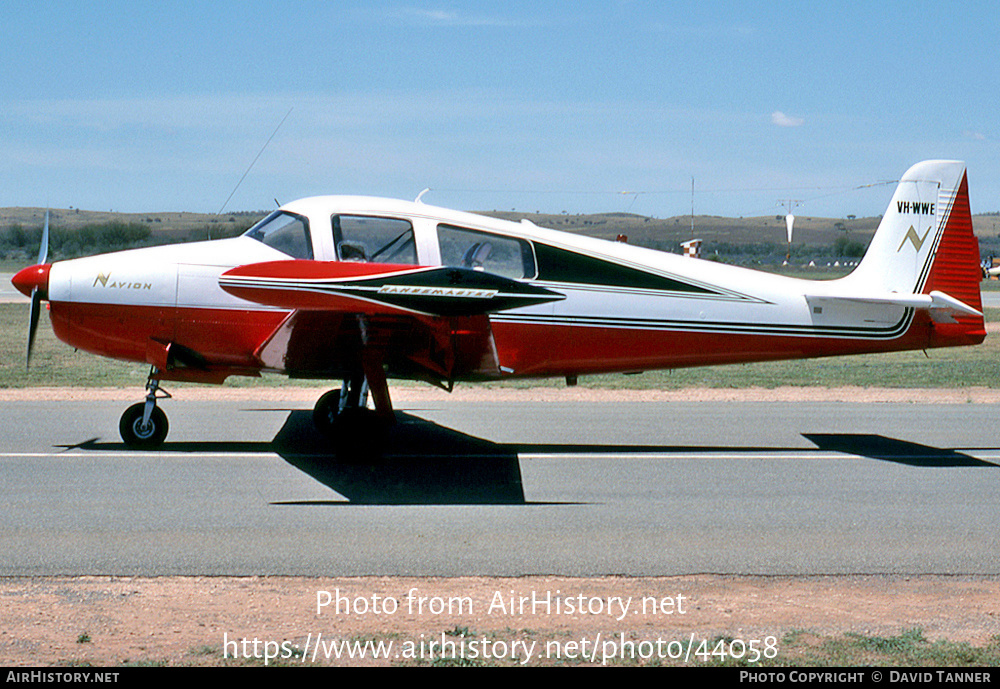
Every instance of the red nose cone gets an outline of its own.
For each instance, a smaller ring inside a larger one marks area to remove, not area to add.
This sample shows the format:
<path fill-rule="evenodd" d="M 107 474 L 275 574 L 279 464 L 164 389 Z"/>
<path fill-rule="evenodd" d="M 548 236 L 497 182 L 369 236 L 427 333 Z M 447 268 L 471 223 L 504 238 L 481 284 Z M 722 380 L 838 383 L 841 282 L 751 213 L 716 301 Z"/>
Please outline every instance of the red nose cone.
<path fill-rule="evenodd" d="M 15 288 L 26 296 L 30 297 L 34 289 L 38 287 L 41 299 L 47 299 L 47 293 L 49 277 L 50 264 L 42 264 L 29 267 L 20 271 L 13 277 L 11 281 Z"/>

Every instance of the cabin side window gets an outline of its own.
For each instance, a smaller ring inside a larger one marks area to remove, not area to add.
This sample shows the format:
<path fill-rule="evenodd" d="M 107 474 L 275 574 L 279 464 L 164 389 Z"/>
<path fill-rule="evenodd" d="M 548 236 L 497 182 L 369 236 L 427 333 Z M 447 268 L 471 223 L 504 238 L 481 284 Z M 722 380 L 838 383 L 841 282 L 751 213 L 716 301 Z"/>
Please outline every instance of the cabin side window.
<path fill-rule="evenodd" d="M 332 217 L 333 236 L 338 259 L 342 261 L 372 262 L 379 263 L 417 265 L 417 257 L 414 233 L 411 223 L 403 219 L 372 216 L 338 215 Z"/>
<path fill-rule="evenodd" d="M 308 220 L 304 217 L 283 211 L 275 211 L 248 230 L 244 236 L 254 239 L 293 258 L 300 259 L 313 259 L 313 252 Z"/>
<path fill-rule="evenodd" d="M 535 260 L 531 245 L 527 240 L 473 230 L 452 225 L 440 224 L 437 229 L 442 265 L 479 270 L 514 279 L 533 279 L 536 275 Z"/>

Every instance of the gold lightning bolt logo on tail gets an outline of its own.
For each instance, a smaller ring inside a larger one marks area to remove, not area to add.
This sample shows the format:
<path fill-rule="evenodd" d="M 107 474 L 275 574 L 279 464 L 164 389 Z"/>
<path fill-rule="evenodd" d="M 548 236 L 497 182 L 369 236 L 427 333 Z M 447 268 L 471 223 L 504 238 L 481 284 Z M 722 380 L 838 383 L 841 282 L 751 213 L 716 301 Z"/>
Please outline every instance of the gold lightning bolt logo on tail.
<path fill-rule="evenodd" d="M 929 226 L 923 237 L 919 237 L 915 228 L 911 225 L 903 239 L 897 251 L 898 252 L 902 249 L 904 244 L 909 240 L 913 245 L 917 253 L 919 253 L 923 244 L 927 237 L 931 228 Z"/>

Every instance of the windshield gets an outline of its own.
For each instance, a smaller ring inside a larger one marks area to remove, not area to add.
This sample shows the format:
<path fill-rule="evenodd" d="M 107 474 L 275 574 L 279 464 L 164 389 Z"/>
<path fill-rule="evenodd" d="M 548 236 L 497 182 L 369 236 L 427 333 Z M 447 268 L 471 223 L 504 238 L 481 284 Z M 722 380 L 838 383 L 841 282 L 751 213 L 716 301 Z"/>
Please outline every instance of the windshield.
<path fill-rule="evenodd" d="M 261 242 L 270 247 L 297 259 L 313 259 L 313 253 L 308 221 L 304 216 L 297 215 L 284 211 L 276 211 L 248 230 L 244 235 Z"/>

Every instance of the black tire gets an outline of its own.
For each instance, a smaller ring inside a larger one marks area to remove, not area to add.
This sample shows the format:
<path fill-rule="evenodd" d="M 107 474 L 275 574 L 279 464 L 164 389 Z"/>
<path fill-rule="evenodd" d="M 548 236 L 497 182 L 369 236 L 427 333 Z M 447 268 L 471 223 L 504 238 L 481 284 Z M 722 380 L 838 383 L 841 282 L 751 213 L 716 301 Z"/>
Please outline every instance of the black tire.
<path fill-rule="evenodd" d="M 153 408 L 148 426 L 143 428 L 142 424 L 145 408 L 145 403 L 136 403 L 128 408 L 122 415 L 119 426 L 120 436 L 127 446 L 133 449 L 152 449 L 161 445 L 167 436 L 169 426 L 166 415 L 158 406 Z"/>
<path fill-rule="evenodd" d="M 376 411 L 363 407 L 348 408 L 341 412 L 339 408 L 340 390 L 332 390 L 321 396 L 314 407 L 313 414 L 314 425 L 327 440 L 340 459 L 361 458 L 369 458 L 381 454 L 385 432 L 389 425 L 385 420 L 380 418 Z"/>
<path fill-rule="evenodd" d="M 337 424 L 339 409 L 340 389 L 329 391 L 323 394 L 314 406 L 313 415 L 314 426 L 327 438 L 333 438 L 336 434 L 335 429 Z"/>

